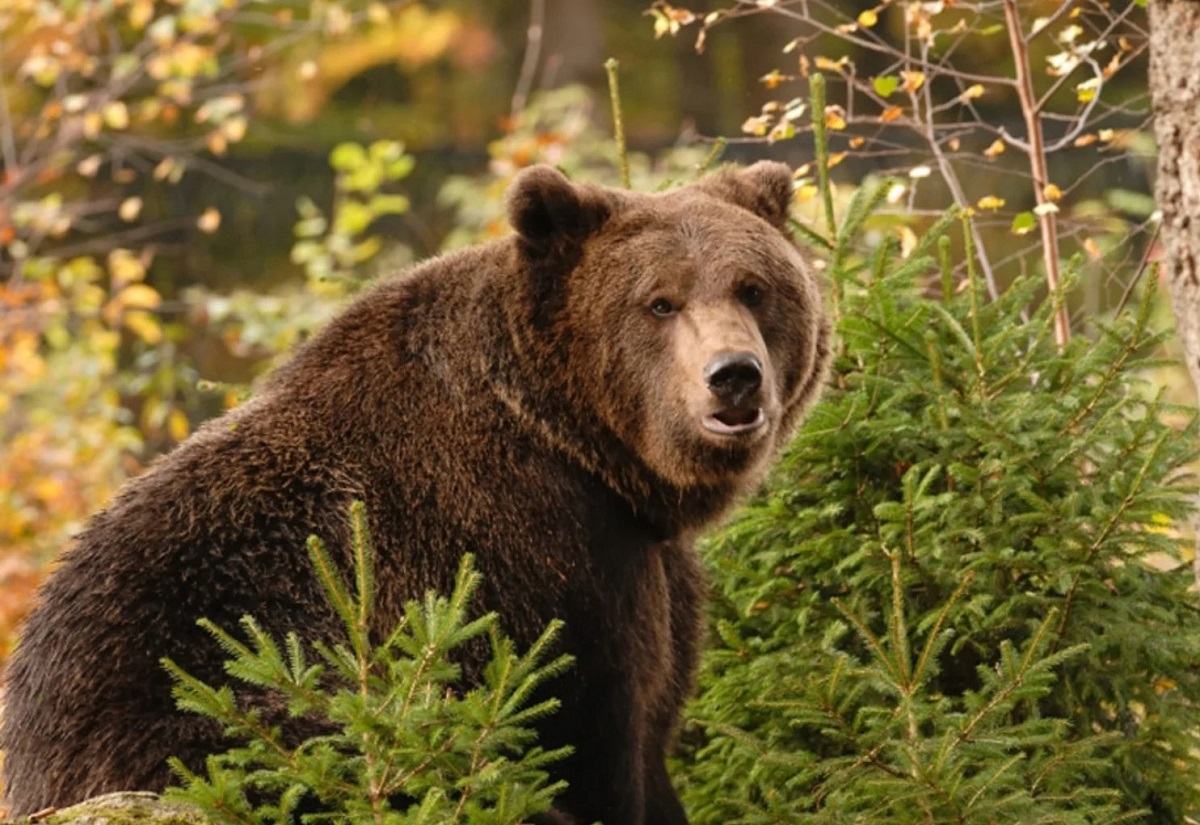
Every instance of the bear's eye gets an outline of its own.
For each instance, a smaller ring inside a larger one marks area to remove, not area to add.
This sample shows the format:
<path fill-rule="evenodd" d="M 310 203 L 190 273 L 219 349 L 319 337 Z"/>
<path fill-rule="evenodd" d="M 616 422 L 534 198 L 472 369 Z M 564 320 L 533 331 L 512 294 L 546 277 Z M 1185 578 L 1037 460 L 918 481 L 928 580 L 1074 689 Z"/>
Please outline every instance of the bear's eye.
<path fill-rule="evenodd" d="M 766 295 L 765 289 L 757 283 L 748 283 L 741 286 L 736 293 L 739 301 L 749 308 L 755 308 L 761 305 Z"/>
<path fill-rule="evenodd" d="M 651 303 L 649 308 L 651 313 L 658 318 L 664 318 L 672 316 L 677 312 L 677 308 L 670 300 L 663 298 L 658 298 Z"/>

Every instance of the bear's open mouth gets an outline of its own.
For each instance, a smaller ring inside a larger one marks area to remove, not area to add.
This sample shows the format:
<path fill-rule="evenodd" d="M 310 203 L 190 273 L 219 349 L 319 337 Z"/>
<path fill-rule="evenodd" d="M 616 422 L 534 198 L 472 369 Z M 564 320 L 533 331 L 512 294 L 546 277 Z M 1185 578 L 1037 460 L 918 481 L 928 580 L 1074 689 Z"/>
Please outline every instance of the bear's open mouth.
<path fill-rule="evenodd" d="M 763 426 L 766 421 L 764 412 L 762 408 L 731 408 L 707 415 L 703 420 L 703 425 L 708 431 L 721 435 L 739 435 L 754 431 Z"/>

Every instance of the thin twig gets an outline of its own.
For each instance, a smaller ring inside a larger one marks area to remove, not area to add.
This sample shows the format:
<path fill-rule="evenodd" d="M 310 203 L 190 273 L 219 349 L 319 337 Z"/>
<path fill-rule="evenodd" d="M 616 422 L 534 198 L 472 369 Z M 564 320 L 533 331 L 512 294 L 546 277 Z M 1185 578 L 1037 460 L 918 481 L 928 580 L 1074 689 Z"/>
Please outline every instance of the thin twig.
<path fill-rule="evenodd" d="M 511 105 L 511 115 L 514 119 L 524 110 L 533 82 L 540 57 L 544 30 L 545 0 L 530 0 L 530 20 L 526 34 L 526 47 L 517 85 L 514 92 Z"/>
<path fill-rule="evenodd" d="M 1033 179 L 1035 199 L 1040 208 L 1036 209 L 1042 242 L 1043 258 L 1048 289 L 1052 295 L 1060 290 L 1061 279 L 1055 210 L 1047 207 L 1048 201 L 1045 190 L 1049 182 L 1044 141 L 1038 113 L 1038 105 L 1029 68 L 1028 45 L 1021 28 L 1017 0 L 1003 0 L 1011 51 L 1014 59 L 1017 93 L 1026 127 L 1029 150 L 1027 154 Z M 1055 343 L 1061 350 L 1070 338 L 1070 324 L 1068 312 L 1064 302 L 1055 312 Z"/>

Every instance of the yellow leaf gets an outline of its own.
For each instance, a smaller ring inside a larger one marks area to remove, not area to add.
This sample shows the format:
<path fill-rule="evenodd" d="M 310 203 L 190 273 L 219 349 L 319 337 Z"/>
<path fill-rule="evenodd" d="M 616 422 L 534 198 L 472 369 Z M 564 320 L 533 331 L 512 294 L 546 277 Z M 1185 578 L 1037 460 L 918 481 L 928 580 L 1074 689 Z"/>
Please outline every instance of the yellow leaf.
<path fill-rule="evenodd" d="M 901 71 L 900 74 L 902 81 L 902 87 L 906 92 L 913 93 L 917 91 L 924 85 L 925 79 L 925 73 L 917 71 Z"/>
<path fill-rule="evenodd" d="M 796 202 L 805 202 L 813 199 L 818 193 L 818 187 L 810 183 L 796 188 L 795 195 Z"/>
<path fill-rule="evenodd" d="M 989 195 L 980 199 L 977 203 L 979 209 L 997 210 L 1005 205 L 1005 200 L 993 195 Z"/>
<path fill-rule="evenodd" d="M 846 122 L 839 107 L 832 106 L 826 108 L 825 115 L 825 124 L 828 129 L 839 131 L 845 129 Z"/>
<path fill-rule="evenodd" d="M 857 21 L 859 25 L 865 28 L 870 28 L 876 25 L 878 21 L 878 16 L 875 10 L 866 10 L 859 14 Z"/>
<path fill-rule="evenodd" d="M 1082 242 L 1085 250 L 1093 261 L 1099 260 L 1102 256 L 1101 251 L 1096 241 L 1093 238 L 1089 237 Z"/>
<path fill-rule="evenodd" d="M 179 409 L 173 409 L 168 417 L 167 426 L 168 432 L 173 440 L 180 441 L 187 437 L 190 428 L 188 420 L 185 414 Z"/>
<path fill-rule="evenodd" d="M 141 198 L 136 196 L 125 199 L 120 205 L 118 209 L 118 215 L 120 219 L 126 222 L 131 222 L 137 219 L 143 206 L 143 202 Z"/>
<path fill-rule="evenodd" d="M 814 62 L 817 69 L 823 71 L 840 72 L 841 68 L 848 62 L 848 58 L 844 57 L 835 61 L 823 56 L 817 56 Z"/>
<path fill-rule="evenodd" d="M 142 310 L 133 310 L 124 314 L 123 321 L 124 326 L 148 344 L 154 345 L 161 342 L 163 335 L 161 325 L 154 316 Z"/>
<path fill-rule="evenodd" d="M 133 283 L 121 290 L 117 297 L 125 307 L 149 309 L 159 306 L 162 298 L 156 289 L 143 283 Z"/>
<path fill-rule="evenodd" d="M 1077 137 L 1073 143 L 1074 147 L 1081 148 L 1090 145 L 1097 141 L 1097 135 L 1090 133 Z"/>
<path fill-rule="evenodd" d="M 102 163 L 102 156 L 98 154 L 93 154 L 80 161 L 76 166 L 76 171 L 83 177 L 91 178 L 96 175 Z"/>
<path fill-rule="evenodd" d="M 769 128 L 769 118 L 760 116 L 758 117 L 749 117 L 741 126 L 741 130 L 745 133 L 760 137 L 766 135 Z"/>
<path fill-rule="evenodd" d="M 242 140 L 246 132 L 247 126 L 247 121 L 245 117 L 241 116 L 234 116 L 223 122 L 221 126 L 221 133 L 231 142 L 236 143 Z"/>
<path fill-rule="evenodd" d="M 42 477 L 32 481 L 31 491 L 35 498 L 44 503 L 54 503 L 62 500 L 66 492 L 65 486 L 60 479 Z"/>
<path fill-rule="evenodd" d="M 768 89 L 773 89 L 780 85 L 784 82 L 793 78 L 779 72 L 778 69 L 774 69 L 769 73 L 758 80 Z"/>
<path fill-rule="evenodd" d="M 847 154 L 846 152 L 837 153 L 831 154 L 828 159 L 827 168 L 831 168 L 841 163 L 846 158 Z"/>
<path fill-rule="evenodd" d="M 918 240 L 916 235 L 913 230 L 906 226 L 901 226 L 896 230 L 900 237 L 901 247 L 901 256 L 905 258 L 909 257 L 918 244 Z"/>
<path fill-rule="evenodd" d="M 1099 130 L 1099 138 L 1101 141 L 1108 142 L 1112 141 L 1115 136 L 1115 130 L 1109 128 Z"/>
<path fill-rule="evenodd" d="M 153 0 L 135 0 L 131 5 L 128 13 L 128 17 L 130 24 L 135 30 L 140 31 L 149 23 L 153 16 L 154 10 L 154 4 Z"/>
<path fill-rule="evenodd" d="M 1061 199 L 1062 195 L 1061 189 L 1053 183 L 1050 183 L 1045 186 L 1043 190 L 1043 195 L 1046 200 L 1055 202 Z"/>
<path fill-rule="evenodd" d="M 982 84 L 974 84 L 966 89 L 962 94 L 962 98 L 970 100 L 973 99 L 977 99 L 983 96 L 985 89 Z"/>
<path fill-rule="evenodd" d="M 907 190 L 906 185 L 899 183 L 894 183 L 889 189 L 886 195 L 886 199 L 887 203 L 894 205 L 900 202 Z"/>
<path fill-rule="evenodd" d="M 903 112 L 900 106 L 891 106 L 885 109 L 884 109 L 880 116 L 880 121 L 886 123 L 894 121 L 901 117 Z"/>
<path fill-rule="evenodd" d="M 98 136 L 103 126 L 103 119 L 100 113 L 92 111 L 85 114 L 83 118 L 83 132 L 85 137 L 92 139 Z"/>
<path fill-rule="evenodd" d="M 128 110 L 124 102 L 120 101 L 114 101 L 107 104 L 103 109 L 103 121 L 110 128 L 116 130 L 122 130 L 128 127 L 129 123 L 129 117 Z"/>
<path fill-rule="evenodd" d="M 983 153 L 984 155 L 990 158 L 996 157 L 1004 152 L 1006 148 L 1006 145 L 1002 139 L 996 139 Z"/>
<path fill-rule="evenodd" d="M 857 149 L 861 147 L 865 142 L 865 138 L 859 136 L 851 139 L 848 146 L 852 149 Z"/>
<path fill-rule="evenodd" d="M 119 248 L 111 251 L 107 259 L 107 265 L 112 281 L 114 290 L 119 290 L 125 285 L 141 282 L 145 275 L 145 267 L 141 260 L 128 249 Z"/>
<path fill-rule="evenodd" d="M 210 234 L 214 232 L 219 228 L 221 221 L 221 213 L 215 208 L 209 207 L 201 214 L 197 220 L 197 227 L 203 232 Z"/>

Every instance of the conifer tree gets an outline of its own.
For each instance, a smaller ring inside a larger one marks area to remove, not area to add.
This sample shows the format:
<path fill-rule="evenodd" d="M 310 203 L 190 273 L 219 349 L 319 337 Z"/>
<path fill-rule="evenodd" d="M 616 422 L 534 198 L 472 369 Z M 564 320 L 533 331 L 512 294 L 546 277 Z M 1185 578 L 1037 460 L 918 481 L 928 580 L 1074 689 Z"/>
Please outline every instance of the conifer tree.
<path fill-rule="evenodd" d="M 537 687 L 569 666 L 569 656 L 544 661 L 559 626 L 553 624 L 523 655 L 498 631 L 495 613 L 471 619 L 468 608 L 480 578 L 465 555 L 449 597 L 428 593 L 424 601 L 407 603 L 403 619 L 385 641 L 373 643 L 368 630 L 375 594 L 373 557 L 362 503 L 350 507 L 355 581 L 347 586 L 319 539 L 310 537 L 308 548 L 317 575 L 345 630 L 344 643 L 311 645 L 292 632 L 282 643 L 266 634 L 252 617 L 242 618 L 243 638 L 202 619 L 201 623 L 228 653 L 227 671 L 237 685 L 281 697 L 290 716 L 328 723 L 329 734 L 298 742 L 289 741 L 279 728 L 266 723 L 259 709 L 239 701 L 239 688 L 208 686 L 169 661 L 163 662 L 176 679 L 175 694 L 180 708 L 218 719 L 235 746 L 208 759 L 204 776 L 191 772 L 176 759 L 172 764 L 183 784 L 167 796 L 199 806 L 214 822 L 256 825 L 302 821 L 331 823 L 516 825 L 547 809 L 564 784 L 549 782 L 545 768 L 568 751 L 537 748 L 531 722 L 557 709 L 557 700 L 531 700 Z M 487 634 L 493 653 L 480 686 L 463 691 L 455 652 L 465 643 Z"/>
<path fill-rule="evenodd" d="M 805 233 L 825 250 L 840 341 L 831 387 L 808 419 L 765 491 L 705 546 L 720 596 L 684 767 L 685 799 L 696 823 L 1022 823 L 1179 822 L 1200 812 L 1200 619 L 1177 525 L 1187 522 L 1195 424 L 1191 410 L 1173 409 L 1144 377 L 1166 333 L 1152 329 L 1153 278 L 1139 307 L 1092 325 L 1061 348 L 1053 340 L 1054 315 L 1070 288 L 1041 298 L 1038 279 L 1019 280 L 995 301 L 988 301 L 974 269 L 967 216 L 947 215 L 906 257 L 894 242 L 865 243 L 863 230 L 887 187 L 860 189 L 835 231 Z M 962 234 L 963 266 L 951 266 L 952 242 Z"/>

